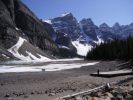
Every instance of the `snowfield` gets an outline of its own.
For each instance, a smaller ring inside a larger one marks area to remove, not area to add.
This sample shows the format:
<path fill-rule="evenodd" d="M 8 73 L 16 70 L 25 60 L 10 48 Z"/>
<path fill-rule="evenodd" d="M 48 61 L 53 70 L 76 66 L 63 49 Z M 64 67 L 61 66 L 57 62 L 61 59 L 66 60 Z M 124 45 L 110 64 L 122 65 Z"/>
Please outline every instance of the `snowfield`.
<path fill-rule="evenodd" d="M 49 62 L 57 62 L 55 63 L 46 64 L 44 63 L 43 65 L 37 66 L 39 65 L 35 66 L 30 66 L 30 64 L 25 67 L 25 65 L 11 65 L 13 66 L 9 65 L 2 65 L 0 68 L 0 73 L 4 73 L 19 72 L 36 72 L 45 71 L 43 70 L 48 71 L 59 71 L 63 70 L 76 68 L 80 68 L 84 66 L 88 66 L 97 64 L 98 63 L 100 62 L 85 63 L 69 63 L 66 61 L 72 61 L 77 60 L 75 59 L 67 59 L 61 60 L 62 59 L 58 60 L 54 60 Z M 77 59 L 78 60 L 76 61 L 80 60 L 82 59 Z M 65 61 L 67 62 L 62 62 Z"/>
<path fill-rule="evenodd" d="M 31 60 L 27 61 L 23 60 L 16 60 L 12 61 L 2 62 L 0 64 L 3 65 L 21 65 L 34 64 L 42 63 L 46 63 L 51 62 L 49 63 L 56 62 L 62 62 L 75 61 L 79 61 L 84 59 L 80 58 L 73 58 L 71 59 L 56 59 L 42 60 Z"/>
<path fill-rule="evenodd" d="M 80 63 L 66 64 L 50 64 L 44 67 L 43 65 L 43 67 L 39 67 L 43 69 L 44 68 L 46 72 L 47 71 L 57 71 L 69 69 L 77 68 L 81 68 L 83 66 L 88 66 L 97 64 L 99 62 L 95 62 L 91 63 L 81 64 Z"/>
<path fill-rule="evenodd" d="M 93 46 L 87 43 L 80 43 L 80 42 L 82 39 L 76 40 L 76 41 L 72 41 L 73 46 L 77 49 L 77 54 L 81 56 L 86 56 L 88 52 L 92 50 L 92 48 L 94 48 Z M 96 37 L 98 38 L 98 41 L 92 41 L 98 45 L 100 45 L 101 43 L 104 43 L 104 41 L 99 36 Z M 89 37 L 88 38 L 89 38 Z M 89 40 L 89 39 L 88 40 Z"/>
<path fill-rule="evenodd" d="M 92 46 L 87 44 L 83 44 L 78 41 L 72 41 L 73 46 L 77 49 L 77 54 L 82 56 L 86 56 L 89 51 L 94 47 Z"/>

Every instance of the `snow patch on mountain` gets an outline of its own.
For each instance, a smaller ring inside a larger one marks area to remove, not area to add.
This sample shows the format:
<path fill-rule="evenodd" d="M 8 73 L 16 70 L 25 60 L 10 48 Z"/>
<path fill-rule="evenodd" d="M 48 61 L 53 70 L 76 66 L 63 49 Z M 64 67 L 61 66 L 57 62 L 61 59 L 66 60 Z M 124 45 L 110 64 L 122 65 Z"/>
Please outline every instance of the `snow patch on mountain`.
<path fill-rule="evenodd" d="M 31 53 L 27 51 L 24 52 L 29 56 L 24 56 L 23 54 L 19 53 L 19 49 L 21 48 L 25 41 L 26 42 L 28 41 L 26 40 L 21 37 L 19 37 L 19 39 L 17 43 L 9 49 L 7 50 L 11 53 L 17 58 L 24 61 L 38 60 L 51 60 L 49 58 L 42 56 L 38 54 L 39 58 L 34 55 Z"/>
<path fill-rule="evenodd" d="M 20 37 L 19 38 L 19 39 L 17 43 L 9 49 L 8 50 L 9 52 L 13 54 L 16 58 L 18 58 L 22 60 L 24 60 L 26 57 L 22 56 L 24 55 L 19 54 L 18 49 L 19 51 L 19 49 L 23 44 L 25 40 L 26 42 L 26 40 Z M 31 59 L 29 58 L 27 56 L 27 59 Z"/>
<path fill-rule="evenodd" d="M 65 13 L 61 15 L 63 17 L 70 14 L 71 13 Z"/>
<path fill-rule="evenodd" d="M 2 54 L 2 56 L 8 59 L 11 57 L 6 56 L 8 55 Z"/>
<path fill-rule="evenodd" d="M 62 45 L 58 45 L 59 48 L 69 49 L 67 50 L 71 49 L 66 46 Z"/>
<path fill-rule="evenodd" d="M 45 61 L 43 60 L 47 61 L 51 61 L 52 60 L 39 54 L 37 54 L 39 57 L 38 61 Z"/>
<path fill-rule="evenodd" d="M 104 40 L 103 40 L 98 36 L 97 35 L 98 41 L 92 41 L 98 45 L 101 45 L 99 44 L 104 43 Z"/>
<path fill-rule="evenodd" d="M 18 27 L 14 28 L 18 31 L 20 30 Z"/>
<path fill-rule="evenodd" d="M 82 56 L 86 56 L 89 51 L 94 47 L 86 43 L 80 43 L 80 41 L 72 41 L 73 46 L 77 49 L 77 54 Z"/>
<path fill-rule="evenodd" d="M 52 60 L 39 54 L 36 54 L 40 57 L 37 57 L 30 52 L 26 51 L 26 52 L 28 55 L 28 57 L 32 58 L 30 60 L 43 61 L 45 60 L 46 61 Z"/>
<path fill-rule="evenodd" d="M 45 22 L 49 24 L 52 24 L 51 20 L 43 20 L 43 22 Z"/>

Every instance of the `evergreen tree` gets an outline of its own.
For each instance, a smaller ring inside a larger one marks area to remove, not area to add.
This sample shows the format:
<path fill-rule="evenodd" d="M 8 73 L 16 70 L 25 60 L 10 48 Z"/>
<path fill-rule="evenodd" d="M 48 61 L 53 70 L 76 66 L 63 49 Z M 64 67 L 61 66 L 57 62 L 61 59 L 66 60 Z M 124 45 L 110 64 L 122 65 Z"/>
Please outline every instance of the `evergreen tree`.
<path fill-rule="evenodd" d="M 114 41 L 106 43 L 102 43 L 101 45 L 98 45 L 93 49 L 89 52 L 88 51 L 87 57 L 88 59 L 103 60 L 113 60 L 117 59 L 126 60 L 132 60 L 133 58 L 133 37 L 129 36 L 126 40 L 121 40 L 115 39 Z"/>

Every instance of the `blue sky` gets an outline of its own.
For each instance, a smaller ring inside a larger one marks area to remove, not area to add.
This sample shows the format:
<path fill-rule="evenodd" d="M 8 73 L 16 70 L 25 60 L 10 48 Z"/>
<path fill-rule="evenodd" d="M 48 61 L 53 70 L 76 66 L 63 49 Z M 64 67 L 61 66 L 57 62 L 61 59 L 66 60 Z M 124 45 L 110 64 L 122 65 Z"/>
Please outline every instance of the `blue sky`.
<path fill-rule="evenodd" d="M 99 25 L 105 22 L 111 26 L 116 22 L 120 22 L 119 23 L 124 25 L 129 24 L 133 22 L 133 0 L 21 0 L 40 18 L 41 19 L 48 19 L 60 16 L 62 13 L 69 12 L 73 13 L 74 16 L 79 20 L 80 20 L 83 18 L 92 18 L 92 19 L 96 25 Z"/>

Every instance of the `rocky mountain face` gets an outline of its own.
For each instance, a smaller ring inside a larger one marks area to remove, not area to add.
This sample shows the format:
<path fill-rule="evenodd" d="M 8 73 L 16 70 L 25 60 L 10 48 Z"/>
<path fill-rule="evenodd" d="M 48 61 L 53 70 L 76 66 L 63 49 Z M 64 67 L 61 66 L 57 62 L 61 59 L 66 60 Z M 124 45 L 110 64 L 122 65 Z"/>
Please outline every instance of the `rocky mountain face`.
<path fill-rule="evenodd" d="M 97 35 L 97 30 L 98 28 L 89 17 L 89 19 L 85 19 L 85 18 L 81 20 L 80 23 L 81 28 L 83 33 L 85 34 L 92 39 L 97 41 L 98 40 Z"/>
<path fill-rule="evenodd" d="M 79 37 L 80 33 L 80 26 L 79 28 L 78 23 L 76 19 L 76 17 L 75 19 L 71 13 L 67 14 L 61 16 L 63 17 L 58 17 L 48 21 L 45 21 L 50 24 L 51 24 L 51 27 L 53 27 L 55 32 L 56 32 L 56 36 L 55 35 L 54 31 L 53 33 L 52 31 L 52 36 L 56 37 L 55 41 L 55 42 L 58 46 L 59 47 L 60 55 L 64 57 L 73 57 L 77 55 L 76 50 L 76 48 L 72 45 L 71 40 L 75 40 Z M 50 28 L 49 26 L 49 30 L 51 30 Z"/>
<path fill-rule="evenodd" d="M 43 24 L 29 9 L 20 1 L 19 0 L 18 5 L 16 2 L 16 7 L 15 20 L 17 27 L 21 29 L 29 39 L 30 43 L 31 43 L 37 46 L 43 50 L 56 51 L 57 51 L 57 47 L 52 40 L 49 34 L 49 33 L 46 32 L 46 29 Z"/>
<path fill-rule="evenodd" d="M 49 34 L 46 30 L 46 28 L 43 23 L 39 20 L 29 8 L 19 0 L 0 0 L 0 55 L 1 57 L 21 59 L 23 55 L 23 58 L 28 56 L 30 60 L 31 58 L 33 61 L 36 57 L 37 59 L 41 58 L 43 57 L 41 56 L 53 58 L 48 53 L 46 54 L 47 51 L 51 53 L 52 55 L 54 52 L 58 52 L 58 48 L 57 46 L 51 38 Z M 22 46 L 24 47 L 22 49 L 21 45 Z M 15 46 L 17 47 L 14 47 Z M 21 51 L 20 49 L 21 48 Z"/>
<path fill-rule="evenodd" d="M 76 19 L 72 14 L 73 13 L 70 13 L 62 15 L 62 17 L 58 17 L 51 20 L 52 24 L 52 25 L 54 29 L 57 33 L 59 32 L 64 33 L 70 37 L 71 37 L 72 41 L 73 40 L 77 39 L 80 34 L 80 28 L 78 23 Z"/>
<path fill-rule="evenodd" d="M 116 38 L 116 34 L 114 34 L 111 28 L 112 27 L 110 27 L 105 23 L 104 23 L 99 26 L 99 30 L 98 34 L 100 37 L 101 38 L 106 42 L 107 41 L 111 41 L 115 39 Z"/>
<path fill-rule="evenodd" d="M 60 56 L 69 58 L 77 56 L 77 52 L 76 48 L 72 45 L 71 38 L 65 34 L 61 33 L 63 32 L 58 32 L 57 35 L 57 39 L 55 41 L 59 48 L 60 54 Z"/>
<path fill-rule="evenodd" d="M 41 20 L 43 24 L 45 27 L 46 32 L 49 33 L 50 37 L 52 37 L 52 40 L 55 41 L 57 37 L 57 34 L 49 23 L 44 22 Z"/>
<path fill-rule="evenodd" d="M 57 37 L 55 41 L 59 47 L 59 48 L 70 49 L 69 45 L 68 44 L 67 46 L 68 40 L 70 45 L 72 43 L 73 46 L 70 47 L 76 47 L 77 53 L 78 55 L 85 56 L 89 50 L 90 50 L 97 45 L 98 45 L 103 42 L 106 42 L 111 41 L 117 38 L 119 39 L 123 39 L 128 37 L 129 35 L 133 35 L 133 24 L 127 25 L 120 25 L 119 23 L 115 23 L 112 27 L 109 26 L 105 23 L 104 23 L 99 26 L 95 25 L 93 21 L 89 18 L 88 19 L 84 18 L 80 21 L 78 22 L 75 17 L 74 17 L 72 13 L 66 13 L 62 15 L 62 16 L 45 21 L 45 22 L 49 23 L 53 27 L 57 34 Z M 67 36 L 67 43 L 65 42 L 66 38 Z M 65 41 L 62 41 L 63 40 Z"/>

